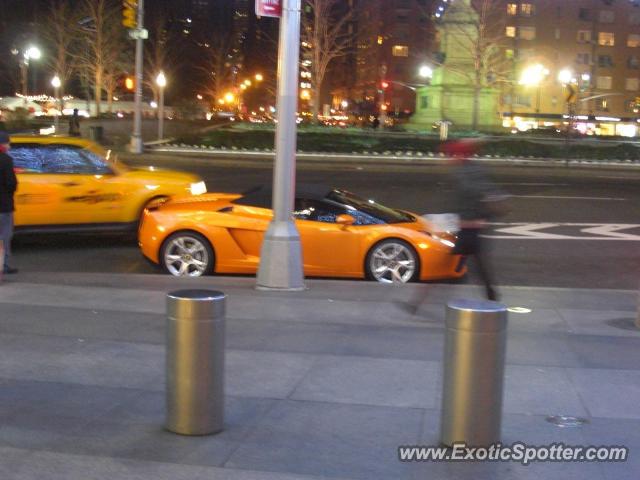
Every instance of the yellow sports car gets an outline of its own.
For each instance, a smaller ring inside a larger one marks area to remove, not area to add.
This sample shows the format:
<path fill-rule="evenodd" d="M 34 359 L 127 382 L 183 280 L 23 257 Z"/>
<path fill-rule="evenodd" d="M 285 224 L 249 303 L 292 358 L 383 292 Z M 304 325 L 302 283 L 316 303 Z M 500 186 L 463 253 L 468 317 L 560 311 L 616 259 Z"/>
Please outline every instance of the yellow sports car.
<path fill-rule="evenodd" d="M 124 230 L 137 228 L 144 207 L 156 200 L 176 195 L 199 194 L 206 192 L 206 186 L 199 177 L 186 173 L 164 170 L 156 170 L 152 167 L 142 168 L 131 168 L 115 161 L 110 154 L 94 143 L 78 138 L 35 136 L 12 136 L 10 154 L 13 158 L 19 185 L 15 197 L 15 220 L 16 232 L 52 230 L 56 231 L 110 229 Z"/>
<path fill-rule="evenodd" d="M 456 236 L 436 233 L 425 219 L 411 213 L 386 207 L 343 190 L 319 186 L 306 186 L 297 188 L 294 215 L 302 246 L 304 274 L 310 276 L 369 278 L 386 283 L 461 277 L 466 271 L 463 257 L 451 253 Z M 169 273 L 176 276 L 197 276 L 213 273 L 240 273 L 251 274 L 257 271 L 262 240 L 272 216 L 270 190 L 262 188 L 243 194 L 208 194 L 193 198 L 178 198 L 154 205 L 145 210 L 139 233 L 139 244 L 144 255 L 153 262 L 160 265 Z"/>

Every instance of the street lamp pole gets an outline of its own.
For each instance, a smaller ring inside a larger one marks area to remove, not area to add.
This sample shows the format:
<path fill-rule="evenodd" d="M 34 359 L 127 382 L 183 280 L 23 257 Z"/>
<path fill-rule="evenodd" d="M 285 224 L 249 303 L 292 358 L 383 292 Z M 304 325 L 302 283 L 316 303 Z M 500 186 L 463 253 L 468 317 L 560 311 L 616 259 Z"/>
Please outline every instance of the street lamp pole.
<path fill-rule="evenodd" d="M 20 63 L 21 74 L 22 92 L 24 99 L 24 104 L 27 105 L 28 87 L 28 70 L 30 59 L 38 60 L 41 56 L 41 52 L 39 48 L 34 46 L 30 46 L 24 51 L 22 60 Z"/>
<path fill-rule="evenodd" d="M 57 106 L 58 111 L 54 119 L 54 124 L 55 132 L 58 133 L 59 127 L 59 116 L 62 110 L 60 97 L 60 93 L 61 81 L 57 74 L 52 78 L 51 83 L 54 88 L 54 92 L 55 102 Z"/>
<path fill-rule="evenodd" d="M 305 289 L 302 262 L 302 252 L 299 234 L 292 217 L 295 196 L 296 148 L 298 73 L 300 30 L 301 0 L 284 0 L 283 5 L 279 39 L 278 68 L 278 82 L 276 142 L 276 155 L 273 184 L 273 218 L 266 232 L 261 250 L 261 257 L 256 288 L 272 290 L 301 290 Z"/>
<path fill-rule="evenodd" d="M 156 78 L 156 82 L 159 88 L 159 97 L 158 120 L 158 139 L 161 140 L 164 138 L 164 90 L 166 86 L 166 78 L 163 72 L 160 72 Z"/>
<path fill-rule="evenodd" d="M 142 35 L 138 34 L 136 40 L 135 65 L 135 99 L 134 122 L 134 126 L 131 140 L 130 149 L 132 153 L 139 154 L 143 153 L 143 144 L 141 131 L 142 109 L 142 94 L 143 72 L 143 40 Z M 139 33 L 143 29 L 144 13 L 144 0 L 138 0 L 137 9 L 137 29 Z"/>

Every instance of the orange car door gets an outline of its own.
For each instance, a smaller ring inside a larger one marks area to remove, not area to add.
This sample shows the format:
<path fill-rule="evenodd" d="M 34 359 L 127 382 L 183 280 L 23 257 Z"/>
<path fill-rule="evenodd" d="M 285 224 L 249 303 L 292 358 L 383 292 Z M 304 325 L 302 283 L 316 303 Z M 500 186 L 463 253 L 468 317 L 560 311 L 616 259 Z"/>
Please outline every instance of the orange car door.
<path fill-rule="evenodd" d="M 348 213 L 343 207 L 320 200 L 297 199 L 294 215 L 296 219 L 296 225 L 300 234 L 305 272 L 311 274 L 332 276 L 353 275 L 363 270 L 362 235 L 367 226 L 346 226 L 335 223 L 337 216 L 341 214 Z"/>

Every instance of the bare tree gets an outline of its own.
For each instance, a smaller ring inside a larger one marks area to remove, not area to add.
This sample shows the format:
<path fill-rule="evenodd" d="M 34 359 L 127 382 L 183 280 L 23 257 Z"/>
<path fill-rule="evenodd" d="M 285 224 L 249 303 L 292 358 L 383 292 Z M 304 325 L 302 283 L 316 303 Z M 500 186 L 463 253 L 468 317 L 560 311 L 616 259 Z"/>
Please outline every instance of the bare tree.
<path fill-rule="evenodd" d="M 145 43 L 145 86 L 150 89 L 153 94 L 154 100 L 158 101 L 159 93 L 159 88 L 156 82 L 157 76 L 161 71 L 165 73 L 177 69 L 180 63 L 180 53 L 181 44 L 179 36 L 175 35 L 168 27 L 168 11 L 162 10 L 150 19 L 149 38 Z"/>
<path fill-rule="evenodd" d="M 121 25 L 121 4 L 113 0 L 82 0 L 80 8 L 83 20 L 80 27 L 81 38 L 80 49 L 76 56 L 78 67 L 86 72 L 87 77 L 91 78 L 94 91 L 94 99 L 96 106 L 96 115 L 100 114 L 102 95 L 105 84 L 105 77 L 109 79 L 109 86 L 113 85 L 113 76 L 117 70 L 117 61 L 122 51 L 122 43 L 124 36 L 124 29 Z"/>
<path fill-rule="evenodd" d="M 320 99 L 322 87 L 328 68 L 332 61 L 349 53 L 351 47 L 356 34 L 350 27 L 349 22 L 354 18 L 355 12 L 353 7 L 340 0 L 304 0 L 305 7 L 302 17 L 302 27 L 301 38 L 303 42 L 303 48 L 309 49 L 311 64 L 311 76 L 313 108 L 313 118 L 317 122 L 320 109 Z"/>
<path fill-rule="evenodd" d="M 51 2 L 47 16 L 45 17 L 42 32 L 47 44 L 50 46 L 51 54 L 47 55 L 48 63 L 53 72 L 58 76 L 61 82 L 60 91 L 61 96 L 64 96 L 65 90 L 65 86 L 73 74 L 74 68 L 73 60 L 71 53 L 78 39 L 78 31 L 74 27 L 77 23 L 79 19 L 79 13 L 65 0 L 55 0 Z"/>
<path fill-rule="evenodd" d="M 507 62 L 504 54 L 506 17 L 504 0 L 463 0 L 451 4 L 445 12 L 444 18 L 446 41 L 452 42 L 451 50 L 460 52 L 461 60 L 458 64 L 455 59 L 444 59 L 443 67 L 451 72 L 464 78 L 470 83 L 473 89 L 472 122 L 472 128 L 477 131 L 479 119 L 479 102 L 482 89 L 495 86 L 508 80 L 511 69 L 511 63 Z"/>
<path fill-rule="evenodd" d="M 200 42 L 203 54 L 203 62 L 199 69 L 203 75 L 203 80 L 202 87 L 204 94 L 214 102 L 221 96 L 225 89 L 234 88 L 235 78 L 238 73 L 237 68 L 233 60 L 231 40 L 231 36 L 216 30 L 211 37 L 201 42 Z"/>

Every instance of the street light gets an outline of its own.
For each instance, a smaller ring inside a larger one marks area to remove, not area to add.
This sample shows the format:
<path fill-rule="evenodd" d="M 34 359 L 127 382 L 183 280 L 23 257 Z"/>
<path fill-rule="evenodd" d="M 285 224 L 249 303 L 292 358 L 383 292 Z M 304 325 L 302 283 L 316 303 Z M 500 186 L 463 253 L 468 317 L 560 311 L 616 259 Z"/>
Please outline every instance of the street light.
<path fill-rule="evenodd" d="M 259 82 L 263 81 L 263 77 L 264 78 L 262 74 L 259 73 L 254 76 L 256 77 L 254 77 L 257 82 Z"/>
<path fill-rule="evenodd" d="M 565 85 L 571 82 L 573 78 L 573 74 L 571 70 L 565 68 L 558 73 L 558 81 L 564 85 Z"/>
<path fill-rule="evenodd" d="M 536 64 L 526 68 L 522 73 L 519 83 L 526 86 L 537 86 L 536 114 L 540 112 L 540 104 L 541 84 L 545 78 L 550 73 L 548 69 L 541 64 Z"/>
<path fill-rule="evenodd" d="M 432 78 L 433 74 L 433 70 L 430 66 L 426 65 L 424 65 L 419 68 L 419 72 L 418 73 L 420 77 L 425 78 Z"/>
<path fill-rule="evenodd" d="M 41 51 L 38 47 L 34 46 L 30 46 L 26 51 L 24 55 L 26 57 L 25 58 L 37 60 L 41 58 Z"/>
<path fill-rule="evenodd" d="M 162 71 L 156 76 L 156 83 L 159 88 L 159 98 L 158 121 L 158 139 L 162 140 L 164 136 L 164 90 L 167 84 L 166 77 Z"/>
<path fill-rule="evenodd" d="M 31 59 L 35 60 L 39 60 L 42 55 L 41 51 L 38 47 L 34 46 L 30 46 L 23 52 L 23 59 L 20 63 L 22 86 L 22 92 L 24 99 L 25 105 L 27 101 L 28 89 L 27 83 L 28 83 L 27 73 L 28 75 L 28 67 Z"/>
<path fill-rule="evenodd" d="M 61 80 L 57 74 L 51 79 L 51 84 L 54 89 L 54 95 L 56 102 L 58 111 L 55 116 L 54 123 L 55 132 L 58 133 L 59 125 L 59 116 L 63 109 L 61 103 L 60 95 L 59 94 L 59 90 L 61 86 Z"/>

